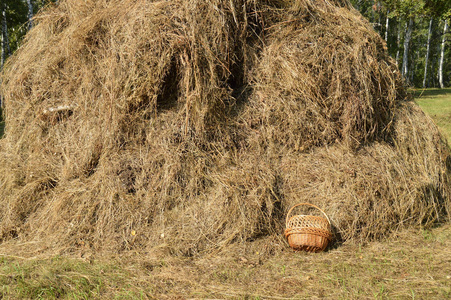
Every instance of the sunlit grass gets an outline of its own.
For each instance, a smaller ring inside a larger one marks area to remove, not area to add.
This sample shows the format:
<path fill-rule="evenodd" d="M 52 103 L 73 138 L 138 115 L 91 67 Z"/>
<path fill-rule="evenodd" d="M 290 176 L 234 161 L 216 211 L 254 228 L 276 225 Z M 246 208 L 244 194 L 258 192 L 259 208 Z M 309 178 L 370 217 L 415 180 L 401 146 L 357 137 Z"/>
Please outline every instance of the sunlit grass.
<path fill-rule="evenodd" d="M 451 295 L 451 266 L 448 261 L 451 254 L 451 225 L 447 225 L 430 230 L 409 230 L 383 241 L 363 245 L 355 244 L 344 245 L 326 252 L 315 254 L 293 252 L 287 247 L 272 254 L 256 251 L 252 243 L 227 249 L 227 255 L 218 254 L 200 258 L 130 256 L 112 259 L 86 260 L 61 256 L 45 259 L 24 259 L 6 256 L 0 257 L 0 297 L 8 299 L 308 299 L 315 298 L 338 299 L 449 299 Z"/>
<path fill-rule="evenodd" d="M 445 89 L 431 89 L 423 90 L 419 89 L 415 90 L 415 100 L 420 106 L 436 123 L 449 142 L 451 139 L 451 88 L 447 88 Z"/>
<path fill-rule="evenodd" d="M 20 259 L 16 257 L 0 256 L 0 298 L 13 299 L 140 299 L 142 294 L 148 294 L 148 289 L 139 286 L 135 283 L 129 283 L 136 279 L 132 274 L 120 268 L 118 264 L 110 262 L 92 262 L 84 260 L 58 256 L 47 259 Z"/>

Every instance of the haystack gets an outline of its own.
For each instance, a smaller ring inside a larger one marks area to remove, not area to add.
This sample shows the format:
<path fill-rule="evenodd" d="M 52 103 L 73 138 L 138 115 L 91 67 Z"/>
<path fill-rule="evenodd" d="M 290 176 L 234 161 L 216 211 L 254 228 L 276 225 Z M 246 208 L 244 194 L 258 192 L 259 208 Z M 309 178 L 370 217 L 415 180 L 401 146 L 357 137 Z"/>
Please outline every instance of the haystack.
<path fill-rule="evenodd" d="M 450 219 L 449 150 L 433 122 L 409 99 L 397 69 L 384 48 L 384 42 L 346 0 L 324 1 L 298 0 L 182 0 L 162 1 L 140 0 L 62 0 L 41 12 L 22 46 L 8 62 L 2 77 L 2 92 L 5 104 L 6 133 L 0 144 L 0 235 L 2 244 L 39 242 L 40 247 L 66 252 L 88 249 L 104 252 L 147 251 L 164 246 L 172 254 L 197 255 L 235 243 L 263 238 L 274 239 L 281 236 L 284 216 L 292 204 L 305 201 L 319 205 L 330 216 L 338 238 L 344 241 L 369 241 L 408 226 L 427 226 Z"/>

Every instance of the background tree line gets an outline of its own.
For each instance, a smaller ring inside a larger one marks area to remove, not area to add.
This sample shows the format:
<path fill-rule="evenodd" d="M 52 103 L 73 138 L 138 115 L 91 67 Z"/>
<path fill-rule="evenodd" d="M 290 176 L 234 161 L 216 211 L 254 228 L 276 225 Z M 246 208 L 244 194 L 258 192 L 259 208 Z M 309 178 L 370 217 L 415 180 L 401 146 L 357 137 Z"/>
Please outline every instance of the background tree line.
<path fill-rule="evenodd" d="M 0 0 L 0 10 L 1 32 L 1 68 L 2 68 L 6 58 L 12 54 L 19 46 L 22 39 L 26 32 L 32 28 L 33 24 L 33 16 L 44 6 L 53 2 L 57 2 L 57 0 Z"/>
<path fill-rule="evenodd" d="M 451 17 L 451 0 L 351 0 L 352 4 L 371 22 L 374 28 L 386 40 L 389 53 L 396 61 L 404 77 L 410 85 L 417 87 L 443 87 L 451 85 L 451 51 L 449 25 Z"/>
<path fill-rule="evenodd" d="M 397 62 L 401 72 L 409 84 L 418 87 L 443 87 L 451 85 L 451 51 L 449 25 L 451 18 L 451 0 L 351 0 L 352 5 L 367 18 L 386 41 L 389 53 Z M 0 0 L 1 38 L 1 63 L 0 68 L 2 68 L 6 58 L 18 48 L 23 37 L 33 26 L 32 16 L 44 6 L 58 0 Z"/>
<path fill-rule="evenodd" d="M 19 47 L 22 40 L 27 31 L 31 29 L 33 25 L 33 16 L 44 6 L 57 1 L 58 0 L 0 0 L 0 25 L 1 29 L 0 40 L 1 44 L 0 63 L 0 71 L 1 71 L 7 58 Z M 0 96 L 0 105 L 1 103 L 1 94 Z"/>

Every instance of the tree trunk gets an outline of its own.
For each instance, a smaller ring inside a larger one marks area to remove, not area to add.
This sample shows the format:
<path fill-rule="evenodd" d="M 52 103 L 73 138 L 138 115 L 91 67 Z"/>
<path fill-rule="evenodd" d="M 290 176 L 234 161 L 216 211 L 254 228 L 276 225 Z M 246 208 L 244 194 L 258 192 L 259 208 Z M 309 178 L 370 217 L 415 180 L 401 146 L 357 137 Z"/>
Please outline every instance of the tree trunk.
<path fill-rule="evenodd" d="M 405 77 L 406 79 L 408 72 L 408 59 L 410 42 L 412 34 L 413 26 L 413 17 L 409 18 L 409 22 L 404 40 L 404 52 L 403 56 L 402 73 L 403 77 Z"/>
<path fill-rule="evenodd" d="M 389 26 L 389 15 L 390 11 L 388 9 L 387 11 L 386 19 L 385 30 L 385 41 L 388 42 L 388 38 Z"/>
<path fill-rule="evenodd" d="M 430 51 L 430 47 L 432 31 L 433 18 L 432 16 L 429 23 L 428 36 L 427 41 L 427 45 L 425 61 L 424 77 L 423 82 L 423 88 L 426 88 L 427 84 L 427 73 L 429 58 Z"/>
<path fill-rule="evenodd" d="M 6 55 L 5 43 L 4 42 L 5 30 L 2 22 L 1 40 L 1 54 L 0 71 L 4 68 L 3 67 Z M 4 10 L 2 8 L 2 21 L 3 19 L 3 14 Z"/>
<path fill-rule="evenodd" d="M 6 14 L 6 4 L 2 5 L 2 26 L 1 35 L 1 54 L 0 71 L 4 69 L 3 68 L 7 53 L 8 51 L 8 56 L 10 51 L 8 37 L 7 29 Z M 3 107 L 3 100 L 0 94 L 0 106 Z M 1 84 L 1 80 L 0 78 L 0 82 Z"/>
<path fill-rule="evenodd" d="M 27 0 L 28 8 L 28 30 L 30 30 L 33 26 L 33 21 L 32 23 L 33 15 L 33 7 L 32 0 Z"/>
<path fill-rule="evenodd" d="M 445 48 L 446 38 L 446 34 L 448 27 L 448 23 L 446 19 L 445 22 L 441 46 L 441 50 L 439 66 L 439 80 L 440 88 L 444 88 L 443 77 L 443 68 L 444 60 Z"/>
<path fill-rule="evenodd" d="M 382 21 L 381 6 L 380 2 L 378 0 L 377 4 L 378 20 L 378 26 L 380 35 L 382 36 L 382 23 L 381 23 Z"/>
<path fill-rule="evenodd" d="M 6 59 L 6 57 L 10 55 L 10 49 L 8 35 L 7 27 L 6 14 L 6 6 L 5 4 L 2 8 L 2 45 L 1 64 L 1 69 L 3 69 L 3 66 Z"/>
<path fill-rule="evenodd" d="M 396 62 L 398 66 L 399 64 L 399 60 L 400 48 L 401 32 L 401 23 L 399 23 L 397 27 L 398 31 L 397 29 L 397 45 Z M 398 20 L 399 22 L 399 19 Z"/>

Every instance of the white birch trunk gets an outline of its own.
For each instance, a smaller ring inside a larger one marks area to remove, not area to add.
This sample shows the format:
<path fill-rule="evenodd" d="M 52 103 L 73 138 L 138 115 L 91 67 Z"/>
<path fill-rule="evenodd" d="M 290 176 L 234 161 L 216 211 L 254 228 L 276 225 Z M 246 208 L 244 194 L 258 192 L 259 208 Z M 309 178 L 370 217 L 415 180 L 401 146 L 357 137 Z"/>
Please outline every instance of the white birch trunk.
<path fill-rule="evenodd" d="M 4 38 L 5 33 L 4 30 L 3 22 L 2 22 L 1 39 L 1 57 L 0 68 L 0 72 L 3 68 L 4 62 L 5 61 L 6 53 Z M 2 12 L 2 17 L 3 15 L 3 10 Z"/>
<path fill-rule="evenodd" d="M 413 26 L 413 18 L 409 18 L 409 22 L 404 40 L 404 51 L 403 58 L 402 71 L 402 75 L 405 79 L 407 77 L 408 71 L 408 59 L 410 42 L 412 34 Z"/>
<path fill-rule="evenodd" d="M 380 6 L 381 6 L 380 2 L 377 2 L 377 6 L 376 9 L 377 7 L 378 17 L 378 27 L 380 35 L 382 35 L 382 16 Z"/>
<path fill-rule="evenodd" d="M 443 71 L 444 57 L 445 49 L 446 37 L 446 33 L 448 29 L 448 23 L 446 19 L 445 22 L 441 47 L 440 55 L 439 70 L 439 80 L 440 88 L 444 88 L 443 77 Z"/>
<path fill-rule="evenodd" d="M 2 8 L 2 46 L 1 63 L 1 67 L 2 69 L 7 56 L 10 55 L 10 49 L 8 35 L 7 27 L 6 14 L 6 8 L 4 5 Z"/>
<path fill-rule="evenodd" d="M 433 17 L 432 16 L 429 23 L 428 36 L 427 41 L 427 45 L 425 61 L 424 77 L 423 82 L 423 88 L 426 88 L 427 82 L 427 74 L 429 58 L 430 51 L 430 47 L 432 32 Z"/>
<path fill-rule="evenodd" d="M 401 24 L 398 24 L 397 37 L 397 45 L 396 62 L 398 66 L 399 64 L 399 60 L 400 48 L 401 32 Z"/>
<path fill-rule="evenodd" d="M 388 9 L 387 11 L 386 19 L 385 30 L 385 41 L 388 42 L 388 38 L 389 26 L 389 15 L 390 11 Z"/>
<path fill-rule="evenodd" d="M 2 7 L 1 18 L 2 16 L 1 43 L 1 58 L 0 71 L 3 70 L 4 63 L 6 58 L 7 52 L 9 53 L 10 52 L 9 47 L 8 35 L 7 31 L 6 12 L 6 7 L 5 3 Z M 3 100 L 0 94 L 0 106 L 3 107 Z M 0 82 L 1 84 L 1 80 L 0 78 Z"/>
<path fill-rule="evenodd" d="M 32 23 L 33 15 L 33 7 L 32 0 L 27 0 L 28 8 L 28 30 L 30 30 L 33 26 L 33 21 Z"/>

